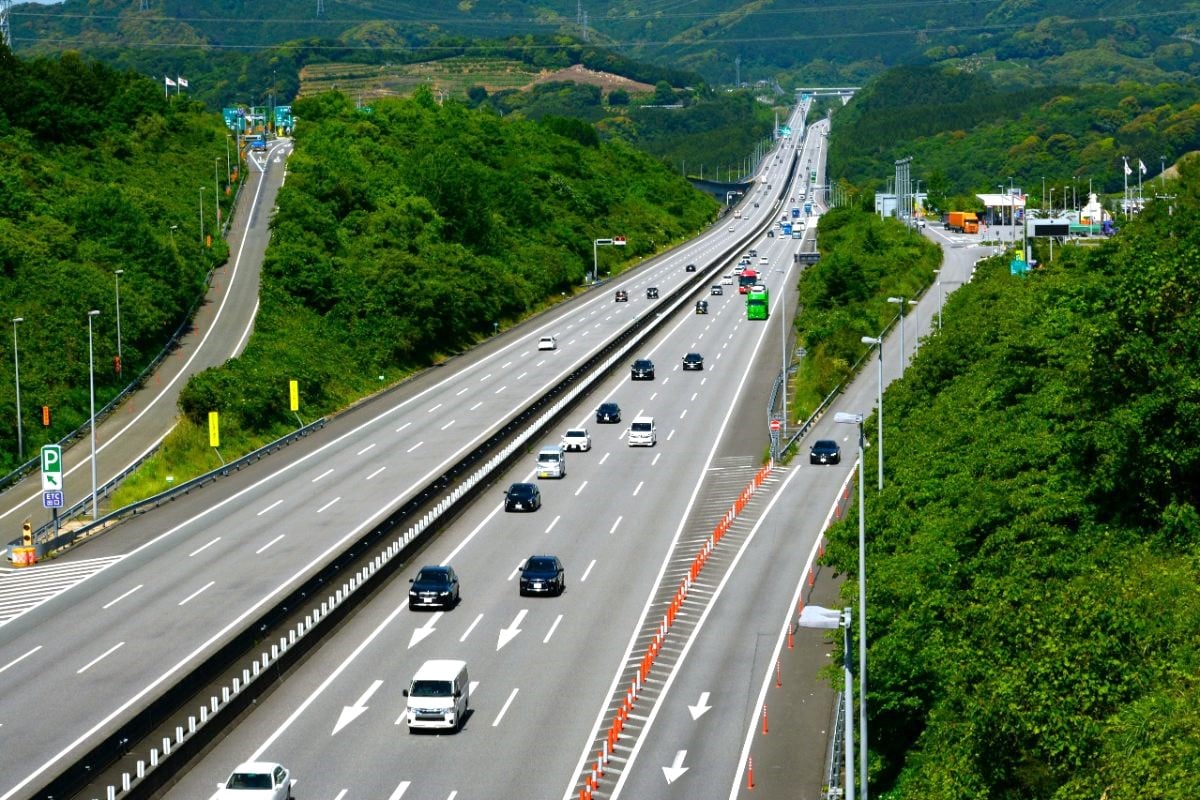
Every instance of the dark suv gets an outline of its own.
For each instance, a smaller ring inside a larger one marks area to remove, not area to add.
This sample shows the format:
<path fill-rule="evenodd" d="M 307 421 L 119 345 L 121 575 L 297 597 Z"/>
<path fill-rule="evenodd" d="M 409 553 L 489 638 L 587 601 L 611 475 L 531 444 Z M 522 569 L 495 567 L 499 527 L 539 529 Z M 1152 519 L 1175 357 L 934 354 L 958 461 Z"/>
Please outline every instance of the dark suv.
<path fill-rule="evenodd" d="M 629 298 L 628 297 L 628 292 L 625 290 L 617 290 L 615 294 L 615 302 L 627 302 Z"/>
<path fill-rule="evenodd" d="M 653 380 L 655 376 L 654 365 L 652 361 L 648 359 L 636 359 L 631 366 L 631 380 Z"/>
<path fill-rule="evenodd" d="M 810 450 L 810 464 L 836 464 L 840 463 L 840 448 L 836 442 L 832 440 L 817 440 L 812 446 Z"/>
<path fill-rule="evenodd" d="M 459 580 L 454 570 L 449 565 L 443 566 L 425 566 L 420 569 L 416 577 L 410 580 L 409 601 L 409 609 L 438 607 L 449 608 L 457 604 L 460 598 Z"/>
<path fill-rule="evenodd" d="M 542 503 L 539 489 L 537 485 L 532 483 L 513 483 L 506 492 L 505 507 L 505 512 L 520 511 L 532 512 L 540 509 Z"/>
<path fill-rule="evenodd" d="M 619 405 L 613 402 L 604 402 L 598 408 L 596 414 L 596 419 L 597 423 L 619 423 L 621 420 L 621 411 Z"/>
<path fill-rule="evenodd" d="M 561 595 L 565 588 L 565 575 L 562 563 L 555 555 L 535 555 L 529 557 L 522 567 L 519 579 L 519 595 L 524 596 L 531 594 L 550 594 Z"/>
<path fill-rule="evenodd" d="M 659 290 L 655 287 L 649 287 L 646 291 L 646 295 L 647 299 L 655 300 L 659 298 Z"/>
<path fill-rule="evenodd" d="M 695 352 L 690 352 L 683 357 L 682 364 L 682 370 L 704 370 L 704 364 L 703 356 Z"/>

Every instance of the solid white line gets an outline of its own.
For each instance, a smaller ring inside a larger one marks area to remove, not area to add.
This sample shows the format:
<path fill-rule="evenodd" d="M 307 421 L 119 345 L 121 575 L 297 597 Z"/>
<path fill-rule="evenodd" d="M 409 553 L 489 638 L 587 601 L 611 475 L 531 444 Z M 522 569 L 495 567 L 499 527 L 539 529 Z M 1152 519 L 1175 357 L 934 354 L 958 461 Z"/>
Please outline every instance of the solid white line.
<path fill-rule="evenodd" d="M 574 496 L 579 496 L 579 495 L 587 485 L 588 481 L 584 480 L 578 488 L 574 494 Z"/>
<path fill-rule="evenodd" d="M 543 640 L 543 643 L 548 643 L 552 637 L 563 617 L 560 613 L 556 618 Z"/>
<path fill-rule="evenodd" d="M 316 483 L 333 472 L 334 470 L 331 468 L 312 479 L 311 483 Z"/>
<path fill-rule="evenodd" d="M 382 472 L 388 467 L 384 466 L 381 466 L 366 477 L 366 480 L 369 480 L 376 476 Z"/>
<path fill-rule="evenodd" d="M 372 443 L 367 446 L 361 450 L 356 453 L 356 455 L 361 455 L 367 452 L 376 446 L 376 443 Z"/>
<path fill-rule="evenodd" d="M 338 496 L 324 505 L 319 508 L 316 513 L 320 514 L 321 513 L 340 501 L 341 497 Z"/>
<path fill-rule="evenodd" d="M 123 641 L 115 645 L 105 652 L 77 670 L 77 674 L 81 674 L 109 655 L 110 655 L 126 643 Z"/>
<path fill-rule="evenodd" d="M 138 585 L 130 589 L 108 603 L 101 607 L 105 610 L 109 608 L 140 589 L 143 588 L 144 584 L 138 584 Z M 0 670 L 1 673 L 4 670 Z"/>
<path fill-rule="evenodd" d="M 0 673 L 4 672 L 13 666 L 42 649 L 43 645 L 38 645 L 29 651 L 13 660 L 4 666 L 0 668 Z"/>
<path fill-rule="evenodd" d="M 483 618 L 483 614 L 479 613 L 459 639 L 460 643 L 465 641 L 469 635 Z"/>
<path fill-rule="evenodd" d="M 593 559 L 585 570 L 583 574 L 580 579 L 580 583 L 585 582 L 588 576 L 596 563 L 596 559 Z"/>
<path fill-rule="evenodd" d="M 615 532 L 620 524 L 624 516 L 619 515 L 614 522 L 610 529 L 609 534 L 611 534 Z"/>
<path fill-rule="evenodd" d="M 497 727 L 502 720 L 508 709 L 514 700 L 520 688 L 514 688 L 495 719 L 492 724 L 492 727 Z"/>
<path fill-rule="evenodd" d="M 255 551 L 256 554 L 260 554 L 279 541 L 285 537 L 285 534 L 280 534 L 271 540 Z"/>
<path fill-rule="evenodd" d="M 402 781 L 393 792 L 387 800 L 400 800 L 406 792 L 410 785 L 411 781 Z"/>
<path fill-rule="evenodd" d="M 182 606 L 202 593 L 212 586 L 216 581 L 211 581 L 179 602 L 177 605 Z"/>
<path fill-rule="evenodd" d="M 204 545 L 190 553 L 189 552 L 189 557 L 195 556 L 209 547 L 220 541 L 221 537 L 218 536 L 213 539 Z M 259 513 L 265 513 L 265 509 L 264 512 Z"/>

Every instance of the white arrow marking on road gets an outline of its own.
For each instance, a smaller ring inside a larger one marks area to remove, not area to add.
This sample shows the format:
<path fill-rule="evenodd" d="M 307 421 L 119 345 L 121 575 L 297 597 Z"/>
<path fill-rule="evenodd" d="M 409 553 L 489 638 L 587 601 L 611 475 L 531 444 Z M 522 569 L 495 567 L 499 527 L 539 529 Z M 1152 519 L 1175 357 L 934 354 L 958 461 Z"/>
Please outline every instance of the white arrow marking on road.
<path fill-rule="evenodd" d="M 694 721 L 712 708 L 708 703 L 710 692 L 702 692 L 696 705 L 687 706 Z"/>
<path fill-rule="evenodd" d="M 425 625 L 414 630 L 410 638 L 409 649 L 435 631 L 434 625 L 444 612 L 438 611 L 432 615 Z"/>
<path fill-rule="evenodd" d="M 679 750 L 676 755 L 672 766 L 662 768 L 668 785 L 683 775 L 689 769 L 682 766 L 687 750 Z"/>
<path fill-rule="evenodd" d="M 522 631 L 519 626 L 527 613 L 527 609 L 521 609 L 518 613 L 511 624 L 506 628 L 500 630 L 497 647 L 497 652 Z"/>
<path fill-rule="evenodd" d="M 367 710 L 367 704 L 372 696 L 382 684 L 383 680 L 375 680 L 371 685 L 356 702 L 353 706 L 345 706 L 341 712 L 337 721 L 334 727 L 331 735 L 335 735 L 343 728 Z"/>

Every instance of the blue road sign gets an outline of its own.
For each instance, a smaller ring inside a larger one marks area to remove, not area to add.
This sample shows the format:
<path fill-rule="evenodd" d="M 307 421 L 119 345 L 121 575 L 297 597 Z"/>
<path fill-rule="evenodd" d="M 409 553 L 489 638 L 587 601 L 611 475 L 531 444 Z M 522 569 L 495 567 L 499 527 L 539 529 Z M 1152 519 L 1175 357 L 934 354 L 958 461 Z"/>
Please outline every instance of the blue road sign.
<path fill-rule="evenodd" d="M 64 496 L 63 492 L 59 490 L 53 491 L 43 491 L 43 504 L 44 508 L 51 508 L 53 509 L 62 508 L 64 504 Z"/>

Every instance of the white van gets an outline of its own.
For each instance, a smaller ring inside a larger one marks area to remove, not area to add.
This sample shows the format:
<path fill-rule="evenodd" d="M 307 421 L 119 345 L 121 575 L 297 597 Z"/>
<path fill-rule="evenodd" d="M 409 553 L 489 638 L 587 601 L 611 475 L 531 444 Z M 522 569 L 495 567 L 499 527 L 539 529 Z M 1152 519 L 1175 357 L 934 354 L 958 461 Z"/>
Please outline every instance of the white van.
<path fill-rule="evenodd" d="M 459 660 L 428 660 L 415 673 L 409 688 L 402 692 L 407 699 L 406 717 L 409 730 L 424 728 L 460 730 L 469 706 L 469 684 L 466 662 Z"/>
<path fill-rule="evenodd" d="M 538 478 L 564 478 L 566 474 L 565 451 L 562 445 L 550 445 L 541 448 L 538 454 L 536 470 Z"/>
<path fill-rule="evenodd" d="M 645 416 L 639 416 L 632 421 L 629 432 L 628 441 L 628 446 L 647 446 L 652 447 L 656 445 L 656 430 L 653 417 Z"/>

